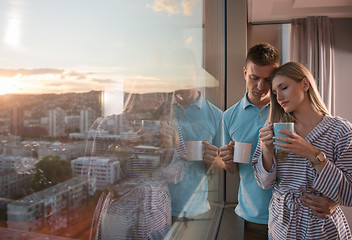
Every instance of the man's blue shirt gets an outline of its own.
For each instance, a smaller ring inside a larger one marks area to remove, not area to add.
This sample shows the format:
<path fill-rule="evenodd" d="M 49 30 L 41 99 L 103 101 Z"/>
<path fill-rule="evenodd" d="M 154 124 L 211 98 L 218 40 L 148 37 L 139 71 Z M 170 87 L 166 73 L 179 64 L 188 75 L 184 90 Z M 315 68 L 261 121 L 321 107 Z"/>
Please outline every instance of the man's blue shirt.
<path fill-rule="evenodd" d="M 172 104 L 174 113 L 182 132 L 184 141 L 201 141 L 208 140 L 210 143 L 219 147 L 222 145 L 223 136 L 222 123 L 222 111 L 207 100 L 200 96 L 196 102 L 184 109 L 182 106 L 177 103 Z M 208 187 L 206 171 L 204 163 L 201 161 L 189 161 L 182 181 L 177 184 L 169 184 L 169 188 L 172 202 L 172 216 L 187 217 L 198 215 L 207 212 L 210 208 L 207 198 L 208 196 Z"/>
<path fill-rule="evenodd" d="M 251 143 L 251 160 L 257 145 L 259 137 L 259 131 L 265 124 L 267 120 L 270 108 L 269 104 L 260 109 L 255 106 L 247 100 L 247 92 L 242 99 L 230 108 L 224 112 L 224 130 L 225 144 L 228 144 L 231 140 L 241 142 Z M 238 204 L 235 211 L 239 216 L 248 221 L 261 224 L 268 224 L 268 212 L 269 204 L 272 194 L 271 189 L 265 190 L 259 187 L 254 176 L 254 171 L 251 164 L 245 164 L 239 163 L 238 166 L 239 167 L 240 183 L 238 195 Z"/>

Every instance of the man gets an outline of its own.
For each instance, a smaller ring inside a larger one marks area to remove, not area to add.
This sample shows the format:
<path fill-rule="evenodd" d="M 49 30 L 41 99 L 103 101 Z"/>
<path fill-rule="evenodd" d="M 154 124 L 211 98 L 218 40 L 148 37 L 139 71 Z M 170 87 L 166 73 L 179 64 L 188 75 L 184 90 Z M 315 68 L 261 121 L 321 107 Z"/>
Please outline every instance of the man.
<path fill-rule="evenodd" d="M 259 137 L 259 131 L 264 125 L 268 117 L 270 106 L 270 86 L 269 79 L 274 70 L 280 65 L 280 59 L 278 51 L 271 44 L 258 44 L 249 49 L 246 60 L 246 65 L 243 69 L 247 90 L 244 96 L 240 101 L 223 113 L 225 143 L 229 143 L 219 149 L 219 155 L 225 163 L 229 172 L 235 172 L 236 165 L 233 161 L 233 149 L 234 141 L 251 143 L 251 159 L 256 148 Z M 259 187 L 255 179 L 253 169 L 251 164 L 242 164 L 237 164 L 240 177 L 240 183 L 238 195 L 238 204 L 235 210 L 236 214 L 244 219 L 245 224 L 244 229 L 244 239 L 268 239 L 268 225 L 268 206 L 272 195 L 271 190 L 264 190 Z M 312 213 L 320 217 L 325 217 L 331 214 L 336 208 L 336 203 L 324 196 L 319 197 L 308 193 L 304 193 L 306 198 L 301 199 L 303 203 L 312 209 Z"/>
<path fill-rule="evenodd" d="M 173 111 L 182 133 L 183 138 L 185 142 L 190 141 L 203 141 L 205 150 L 207 153 L 210 148 L 216 148 L 222 146 L 222 111 L 215 106 L 203 97 L 199 91 L 195 88 L 185 89 L 176 91 L 174 95 Z M 198 161 L 201 159 L 189 159 L 184 177 L 178 184 L 169 184 L 169 189 L 171 197 L 173 219 L 176 220 L 191 218 L 207 212 L 210 208 L 208 200 L 208 193 L 207 170 L 209 166 L 207 160 L 208 154 L 203 154 L 203 161 Z M 217 156 L 217 149 L 213 155 Z M 188 148 L 188 153 L 193 150 Z"/>

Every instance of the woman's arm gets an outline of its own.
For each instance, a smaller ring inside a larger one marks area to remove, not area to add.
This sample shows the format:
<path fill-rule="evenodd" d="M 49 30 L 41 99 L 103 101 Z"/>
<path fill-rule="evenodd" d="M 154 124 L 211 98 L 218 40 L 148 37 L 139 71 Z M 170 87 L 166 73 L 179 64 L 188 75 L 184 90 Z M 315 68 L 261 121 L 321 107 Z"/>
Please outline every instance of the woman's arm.
<path fill-rule="evenodd" d="M 168 183 L 173 183 L 175 184 L 181 181 L 185 173 L 188 162 L 186 160 L 187 153 L 182 134 L 176 121 L 173 126 L 163 127 L 160 132 L 161 144 L 163 147 L 165 153 L 164 156 L 165 158 L 160 170 L 161 170 L 162 176 Z"/>
<path fill-rule="evenodd" d="M 269 173 L 273 166 L 274 149 L 274 145 L 272 125 L 271 123 L 267 123 L 261 130 L 260 128 L 259 135 L 260 143 L 262 151 L 262 155 L 263 165 L 264 169 Z"/>
<path fill-rule="evenodd" d="M 277 144 L 282 150 L 296 154 L 305 158 L 313 165 L 318 175 L 312 187 L 334 201 L 341 205 L 351 207 L 352 205 L 352 128 L 351 124 L 344 124 L 337 126 L 340 123 L 334 123 L 334 129 L 324 133 L 326 137 L 329 136 L 319 143 L 320 150 L 329 156 L 333 156 L 319 163 L 318 160 L 314 160 L 319 152 L 319 150 L 300 136 L 294 133 L 282 131 L 285 134 L 290 136 L 292 138 L 276 138 L 278 139 L 289 143 L 290 144 L 280 143 Z M 327 152 L 329 149 L 334 149 L 332 153 Z M 338 130 L 335 128 L 341 128 Z"/>
<path fill-rule="evenodd" d="M 255 177 L 258 185 L 264 189 L 268 189 L 272 187 L 275 183 L 276 179 L 276 170 L 274 156 L 274 146 L 273 144 L 274 140 L 272 139 L 273 135 L 272 129 L 272 125 L 269 123 L 260 130 L 259 137 L 259 141 L 255 152 L 252 161 L 252 166 L 254 170 Z"/>
<path fill-rule="evenodd" d="M 335 143 L 333 159 L 328 159 L 323 169 L 316 180 L 313 186 L 317 191 L 321 192 L 329 198 L 343 206 L 352 207 L 352 129 L 350 129 L 350 132 L 345 133 L 339 137 Z"/>

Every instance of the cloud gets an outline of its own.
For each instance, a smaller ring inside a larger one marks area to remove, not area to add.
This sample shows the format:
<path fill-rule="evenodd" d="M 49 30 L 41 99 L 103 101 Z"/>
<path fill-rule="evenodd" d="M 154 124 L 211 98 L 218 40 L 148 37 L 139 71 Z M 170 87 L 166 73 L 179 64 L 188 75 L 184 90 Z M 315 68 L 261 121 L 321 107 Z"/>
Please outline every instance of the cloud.
<path fill-rule="evenodd" d="M 42 68 L 37 68 L 39 69 L 0 69 L 0 76 L 3 77 L 13 77 L 18 75 L 27 76 L 35 75 L 52 74 L 61 74 L 65 71 L 61 69 Z"/>
<path fill-rule="evenodd" d="M 186 39 L 186 44 L 190 44 L 193 40 L 193 38 L 191 36 Z"/>
<path fill-rule="evenodd" d="M 157 67 L 156 69 L 152 68 L 137 71 L 123 69 L 116 67 L 110 68 L 88 67 L 73 69 L 52 69 L 48 68 L 34 69 L 0 69 L 0 94 L 15 93 L 29 93 L 33 94 L 48 93 L 85 92 L 93 90 L 102 91 L 116 89 L 120 89 L 129 92 L 143 93 L 152 92 L 170 92 L 179 89 L 189 87 L 208 86 L 210 87 L 217 86 L 217 81 L 211 76 L 204 74 L 189 74 L 188 68 L 182 69 L 173 67 L 169 68 L 167 67 L 163 68 Z"/>
<path fill-rule="evenodd" d="M 192 9 L 195 4 L 198 1 L 196 0 L 182 0 L 181 3 L 182 8 L 183 10 L 183 14 L 187 16 L 191 16 L 192 14 Z"/>
<path fill-rule="evenodd" d="M 81 91 L 100 90 L 104 87 L 104 83 L 108 83 L 110 81 L 104 77 L 99 76 L 99 72 L 91 71 L 86 71 L 68 70 L 48 68 L 35 68 L 31 69 L 0 69 L 0 83 L 4 88 L 0 93 L 0 94 L 9 93 L 61 93 L 71 91 Z"/>
<path fill-rule="evenodd" d="M 154 4 L 149 4 L 145 5 L 149 8 L 152 8 L 155 12 L 166 11 L 170 15 L 176 14 L 180 12 L 180 10 L 177 3 L 176 4 L 175 0 L 154 0 Z"/>
<path fill-rule="evenodd" d="M 86 73 L 82 73 L 75 71 L 66 71 L 68 72 L 63 72 L 62 74 L 63 78 L 70 77 L 72 77 L 76 79 L 85 79 L 87 78 L 87 74 Z"/>
<path fill-rule="evenodd" d="M 91 80 L 94 82 L 102 83 L 106 84 L 115 83 L 110 79 L 106 79 L 92 78 Z"/>
<path fill-rule="evenodd" d="M 182 13 L 187 16 L 191 16 L 192 14 L 192 9 L 198 0 L 181 0 L 181 2 L 177 2 L 176 0 L 154 0 L 154 4 L 147 4 L 146 6 L 147 8 L 151 8 L 156 12 L 165 11 L 170 15 L 172 15 L 177 14 L 181 12 L 180 9 L 182 9 Z"/>

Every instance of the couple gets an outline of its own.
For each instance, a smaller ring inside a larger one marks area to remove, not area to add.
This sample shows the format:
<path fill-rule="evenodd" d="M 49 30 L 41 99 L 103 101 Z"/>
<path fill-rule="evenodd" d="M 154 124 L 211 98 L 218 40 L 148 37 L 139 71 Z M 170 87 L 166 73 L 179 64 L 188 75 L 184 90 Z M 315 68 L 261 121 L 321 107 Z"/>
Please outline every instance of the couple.
<path fill-rule="evenodd" d="M 279 67 L 279 55 L 276 49 L 268 44 L 259 44 L 254 46 L 249 50 L 244 69 L 247 91 L 244 98 L 224 113 L 225 143 L 230 143 L 219 149 L 220 156 L 232 173 L 236 166 L 232 161 L 233 155 L 233 141 L 247 142 L 258 148 L 252 147 L 252 164 L 238 164 L 240 183 L 238 205 L 235 210 L 237 214 L 245 220 L 245 239 L 351 239 L 351 233 L 346 220 L 338 204 L 346 206 L 352 206 L 352 126 L 349 122 L 338 117 L 330 116 L 316 89 L 316 84 L 311 74 L 303 65 L 293 62 L 287 63 Z M 282 132 L 292 138 L 273 138 L 272 122 L 290 121 L 295 123 L 295 133 L 289 132 Z M 275 152 L 274 144 L 284 151 L 284 154 Z M 283 140 L 290 144 L 278 143 L 274 140 Z"/>

